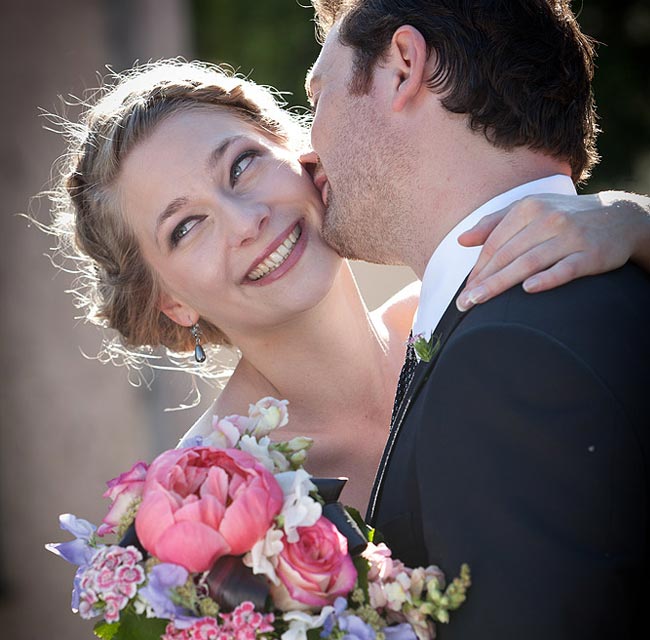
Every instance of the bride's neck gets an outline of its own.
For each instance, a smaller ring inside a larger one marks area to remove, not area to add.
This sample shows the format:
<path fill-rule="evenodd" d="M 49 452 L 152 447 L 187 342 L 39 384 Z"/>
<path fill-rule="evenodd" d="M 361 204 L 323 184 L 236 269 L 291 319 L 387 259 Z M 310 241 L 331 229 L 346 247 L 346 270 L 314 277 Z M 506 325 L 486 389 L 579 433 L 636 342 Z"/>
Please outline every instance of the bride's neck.
<path fill-rule="evenodd" d="M 331 290 L 320 303 L 289 324 L 281 326 L 262 336 L 250 336 L 239 342 L 242 358 L 231 383 L 245 391 L 244 395 L 259 393 L 272 394 L 288 400 L 315 419 L 319 414 L 331 416 L 339 407 L 348 412 L 355 406 L 377 406 L 377 400 L 393 393 L 393 381 L 387 365 L 388 352 L 387 337 L 383 327 L 374 324 L 362 298 L 347 261 L 342 267 Z"/>

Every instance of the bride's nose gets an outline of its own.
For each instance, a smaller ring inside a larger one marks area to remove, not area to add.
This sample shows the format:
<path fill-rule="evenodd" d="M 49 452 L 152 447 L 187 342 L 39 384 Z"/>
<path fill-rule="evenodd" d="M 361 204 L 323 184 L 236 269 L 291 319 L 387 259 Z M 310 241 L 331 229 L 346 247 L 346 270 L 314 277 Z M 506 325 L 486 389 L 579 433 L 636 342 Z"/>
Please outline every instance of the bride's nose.
<path fill-rule="evenodd" d="M 246 246 L 256 241 L 268 222 L 270 215 L 270 210 L 264 203 L 249 203 L 248 205 L 233 208 L 230 213 L 231 243 L 233 247 Z"/>

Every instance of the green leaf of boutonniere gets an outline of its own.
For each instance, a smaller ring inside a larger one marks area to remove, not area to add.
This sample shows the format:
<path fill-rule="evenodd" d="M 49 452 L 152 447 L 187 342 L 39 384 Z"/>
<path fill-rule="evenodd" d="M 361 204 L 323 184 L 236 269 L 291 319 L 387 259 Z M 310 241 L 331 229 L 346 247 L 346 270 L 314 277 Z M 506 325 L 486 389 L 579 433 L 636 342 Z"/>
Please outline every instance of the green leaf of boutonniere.
<path fill-rule="evenodd" d="M 440 338 L 432 334 L 428 340 L 424 338 L 423 334 L 413 335 L 412 342 L 415 352 L 419 359 L 425 362 L 430 362 L 440 348 Z"/>

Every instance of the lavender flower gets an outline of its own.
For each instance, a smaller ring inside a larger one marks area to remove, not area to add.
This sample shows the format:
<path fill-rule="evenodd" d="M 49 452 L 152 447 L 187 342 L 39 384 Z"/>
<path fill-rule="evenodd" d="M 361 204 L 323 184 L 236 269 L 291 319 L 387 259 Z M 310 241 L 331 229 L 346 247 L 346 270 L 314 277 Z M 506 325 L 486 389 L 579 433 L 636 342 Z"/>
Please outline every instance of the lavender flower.
<path fill-rule="evenodd" d="M 336 627 L 343 635 L 336 634 L 343 640 L 375 640 L 376 634 L 372 626 L 365 622 L 359 617 L 350 612 L 346 614 L 347 604 L 347 600 L 339 596 L 334 603 L 334 610 L 327 618 L 324 622 L 321 637 L 325 638 L 329 637 Z M 398 638 L 394 640 L 411 640 L 408 638 Z"/>
<path fill-rule="evenodd" d="M 44 546 L 49 551 L 69 562 L 78 566 L 73 582 L 73 587 L 71 599 L 71 608 L 75 613 L 79 610 L 81 594 L 80 584 L 83 574 L 95 555 L 104 545 L 97 545 L 95 538 L 96 527 L 86 520 L 77 517 L 72 514 L 60 514 L 59 521 L 61 529 L 73 534 L 76 539 L 72 541 L 60 543 L 49 543 Z"/>
<path fill-rule="evenodd" d="M 96 527 L 86 520 L 77 517 L 72 514 L 61 514 L 59 520 L 61 529 L 73 534 L 76 539 L 72 541 L 60 543 L 47 543 L 44 548 L 74 565 L 88 565 L 97 550 L 97 546 L 95 542 L 95 535 Z"/>
<path fill-rule="evenodd" d="M 344 632 L 342 640 L 375 640 L 376 636 L 374 629 L 360 618 L 355 615 L 343 615 L 338 618 L 338 626 L 340 630 Z"/>
<path fill-rule="evenodd" d="M 382 630 L 385 636 L 385 640 L 417 640 L 417 636 L 412 626 L 407 623 L 403 623 L 397 625 L 384 627 Z"/>
<path fill-rule="evenodd" d="M 188 438 L 183 439 L 179 447 L 184 448 L 200 447 L 204 445 L 204 436 L 200 435 L 195 435 Z"/>
<path fill-rule="evenodd" d="M 155 565 L 149 574 L 147 585 L 139 590 L 139 595 L 151 609 L 154 617 L 172 619 L 187 613 L 184 608 L 174 603 L 171 596 L 172 589 L 184 585 L 189 575 L 186 569 L 178 565 L 167 563 Z"/>

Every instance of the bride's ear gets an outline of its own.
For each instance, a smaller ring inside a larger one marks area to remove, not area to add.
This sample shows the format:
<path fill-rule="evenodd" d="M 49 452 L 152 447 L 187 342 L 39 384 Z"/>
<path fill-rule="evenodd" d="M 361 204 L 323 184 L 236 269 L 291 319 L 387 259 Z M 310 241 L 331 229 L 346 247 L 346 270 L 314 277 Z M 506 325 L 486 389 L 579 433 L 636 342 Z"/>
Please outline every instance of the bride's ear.
<path fill-rule="evenodd" d="M 159 304 L 160 311 L 177 324 L 187 327 L 194 325 L 198 320 L 199 314 L 190 307 L 177 300 L 172 296 L 166 293 L 161 293 Z"/>

